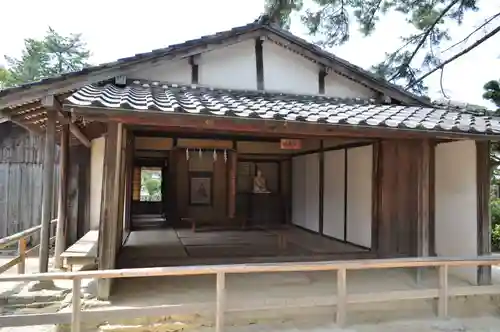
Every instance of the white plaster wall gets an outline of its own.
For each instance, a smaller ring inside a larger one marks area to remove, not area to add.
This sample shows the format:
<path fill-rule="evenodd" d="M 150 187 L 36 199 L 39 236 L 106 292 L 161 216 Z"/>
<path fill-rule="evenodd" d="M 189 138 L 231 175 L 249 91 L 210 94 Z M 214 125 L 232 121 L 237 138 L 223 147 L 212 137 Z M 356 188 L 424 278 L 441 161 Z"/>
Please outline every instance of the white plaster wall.
<path fill-rule="evenodd" d="M 476 149 L 474 141 L 461 141 L 459 142 L 441 143 L 436 146 L 435 153 L 435 238 L 436 252 L 438 256 L 455 257 L 459 256 L 470 257 L 477 255 L 477 198 L 476 175 Z M 474 283 L 477 283 L 477 267 L 470 268 L 451 268 L 449 272 Z"/>
<path fill-rule="evenodd" d="M 264 84 L 265 90 L 278 91 L 293 93 L 312 94 L 318 94 L 319 90 L 318 83 L 318 75 L 319 69 L 317 65 L 306 59 L 292 52 L 269 41 L 264 41 L 263 46 L 264 78 Z"/>
<path fill-rule="evenodd" d="M 244 89 L 257 90 L 255 44 L 254 39 L 225 47 L 202 54 L 198 62 L 199 68 L 199 83 L 204 85 L 223 88 Z"/>
<path fill-rule="evenodd" d="M 342 240 L 344 240 L 344 228 L 345 198 L 344 194 L 345 182 L 345 150 L 336 150 L 325 152 L 324 157 L 324 185 L 323 234 Z"/>
<path fill-rule="evenodd" d="M 371 244 L 372 220 L 372 182 L 373 160 L 373 148 L 371 145 L 362 147 L 348 149 L 347 154 L 347 240 L 349 242 L 370 248 Z"/>
<path fill-rule="evenodd" d="M 319 231 L 319 158 L 318 154 L 311 154 L 297 157 L 292 159 L 292 200 L 293 204 L 292 209 L 292 222 L 296 225 L 317 232 Z"/>
<path fill-rule="evenodd" d="M 255 41 L 252 39 L 217 49 L 201 54 L 197 59 L 199 74 L 199 84 L 219 88 L 246 89 L 257 90 L 255 45 Z M 269 41 L 264 41 L 263 46 L 264 78 L 264 90 L 304 94 L 319 94 L 318 78 L 319 66 L 299 55 Z M 130 78 L 185 84 L 191 84 L 191 67 L 187 58 L 179 60 L 165 60 L 153 65 L 149 68 L 137 70 L 128 70 L 123 73 Z M 353 81 L 334 73 L 329 73 L 325 79 L 325 94 L 329 96 L 342 97 L 354 97 L 369 98 L 375 95 L 373 91 Z"/>
<path fill-rule="evenodd" d="M 181 60 L 166 60 L 154 65 L 149 68 L 140 70 L 131 70 L 124 73 L 127 77 L 135 79 L 140 79 L 173 83 L 184 84 L 191 84 L 191 67 L 187 59 L 183 59 Z"/>
<path fill-rule="evenodd" d="M 91 141 L 91 150 L 90 173 L 91 180 L 90 187 L 90 230 L 97 230 L 99 227 L 100 214 L 101 210 L 102 194 L 103 166 L 104 162 L 105 140 L 104 136 Z"/>
<path fill-rule="evenodd" d="M 339 75 L 334 73 L 329 73 L 325 79 L 325 95 L 334 97 L 349 98 L 374 98 L 376 94 L 374 91 L 345 77 Z"/>

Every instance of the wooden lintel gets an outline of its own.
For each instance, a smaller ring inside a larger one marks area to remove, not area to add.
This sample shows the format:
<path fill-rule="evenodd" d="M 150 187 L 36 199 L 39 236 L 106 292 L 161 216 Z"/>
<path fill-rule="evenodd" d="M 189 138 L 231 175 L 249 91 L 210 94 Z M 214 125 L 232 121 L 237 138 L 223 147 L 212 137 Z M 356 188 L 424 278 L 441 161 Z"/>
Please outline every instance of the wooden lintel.
<path fill-rule="evenodd" d="M 66 106 L 72 113 L 84 116 L 89 120 L 103 122 L 120 122 L 125 124 L 154 126 L 158 128 L 172 130 L 214 132 L 223 131 L 227 133 L 299 138 L 314 137 L 351 137 L 374 138 L 397 138 L 401 139 L 430 138 L 452 139 L 463 138 L 482 140 L 492 139 L 487 135 L 477 135 L 465 133 L 430 131 L 407 130 L 398 128 L 375 128 L 368 126 L 362 126 L 340 125 L 294 121 L 274 120 L 266 120 L 250 118 L 242 118 L 180 113 L 176 114 L 154 111 L 139 111 L 120 109 L 115 109 L 111 112 L 106 112 L 104 108 L 81 107 L 68 106 Z"/>

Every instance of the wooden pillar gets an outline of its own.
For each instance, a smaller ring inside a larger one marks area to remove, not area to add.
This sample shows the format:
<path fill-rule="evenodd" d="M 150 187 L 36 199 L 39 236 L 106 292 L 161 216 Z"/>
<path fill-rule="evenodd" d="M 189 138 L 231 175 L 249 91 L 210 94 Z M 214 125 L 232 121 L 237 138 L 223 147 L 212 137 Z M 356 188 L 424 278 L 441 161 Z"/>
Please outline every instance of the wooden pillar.
<path fill-rule="evenodd" d="M 53 202 L 54 178 L 55 148 L 56 122 L 57 112 L 52 110 L 47 110 L 47 116 L 44 153 L 43 170 L 43 179 L 42 185 L 43 189 L 42 204 L 42 214 L 40 238 L 39 261 L 39 272 L 44 273 L 48 271 L 50 236 L 50 224 L 52 213 Z"/>
<path fill-rule="evenodd" d="M 422 140 L 420 146 L 420 155 L 418 159 L 417 170 L 417 216 L 416 233 L 417 237 L 416 246 L 416 251 L 417 257 L 428 257 L 430 254 L 430 238 L 431 216 L 431 200 L 433 196 L 431 193 L 434 189 L 434 185 L 431 176 L 431 168 L 434 166 L 432 162 L 434 153 L 434 144 L 429 140 Z M 423 271 L 426 269 L 418 268 L 416 278 L 417 284 L 421 281 Z"/>
<path fill-rule="evenodd" d="M 432 141 L 427 140 L 423 140 L 421 144 L 420 155 L 417 173 L 417 224 L 417 257 L 427 257 L 430 253 L 430 231 L 431 209 L 431 192 L 433 189 L 434 185 L 431 181 L 431 177 L 432 155 L 434 154 Z"/>
<path fill-rule="evenodd" d="M 121 155 L 120 158 L 120 165 L 119 198 L 119 202 L 117 223 L 116 246 L 117 253 L 120 251 L 123 239 L 123 232 L 125 201 L 125 188 L 126 180 L 127 142 L 127 132 L 124 128 L 122 131 Z"/>
<path fill-rule="evenodd" d="M 122 124 L 116 123 L 108 123 L 108 129 L 105 146 L 105 151 L 103 173 L 103 195 L 99 227 L 98 258 L 98 270 L 115 269 L 117 235 L 119 215 L 119 205 L 120 177 L 122 145 Z M 111 289 L 111 279 L 99 279 L 98 284 L 98 298 L 104 300 L 109 297 Z"/>
<path fill-rule="evenodd" d="M 477 255 L 487 255 L 491 254 L 491 224 L 489 203 L 490 193 L 491 170 L 490 167 L 490 141 L 476 141 L 476 161 L 477 183 Z M 491 266 L 479 266 L 477 273 L 477 281 L 478 285 L 486 285 L 491 284 Z"/>
<path fill-rule="evenodd" d="M 228 194 L 228 218 L 234 218 L 236 214 L 236 182 L 237 160 L 237 151 L 229 151 L 229 164 L 228 189 L 229 187 Z"/>
<path fill-rule="evenodd" d="M 61 132 L 59 168 L 58 212 L 57 217 L 58 219 L 56 227 L 56 237 L 54 261 L 54 266 L 58 269 L 62 268 L 62 260 L 61 255 L 65 249 L 66 240 L 67 224 L 68 216 L 67 218 L 68 204 L 68 191 L 69 159 L 69 125 L 63 125 Z"/>

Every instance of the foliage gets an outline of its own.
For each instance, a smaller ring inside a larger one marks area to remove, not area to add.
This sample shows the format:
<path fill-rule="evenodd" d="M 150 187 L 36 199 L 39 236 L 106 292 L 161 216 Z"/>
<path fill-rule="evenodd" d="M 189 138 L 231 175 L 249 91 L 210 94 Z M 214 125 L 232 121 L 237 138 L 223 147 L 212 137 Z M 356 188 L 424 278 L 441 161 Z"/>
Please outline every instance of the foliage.
<path fill-rule="evenodd" d="M 500 80 L 494 81 L 496 80 L 494 80 L 487 82 L 484 86 L 485 91 L 483 95 L 483 98 L 492 102 L 499 108 L 500 108 Z"/>
<path fill-rule="evenodd" d="M 154 196 L 159 193 L 160 193 L 161 189 L 161 181 L 157 179 L 153 179 L 151 178 L 147 180 L 146 180 L 144 184 L 145 187 L 147 191 L 150 196 Z"/>
<path fill-rule="evenodd" d="M 495 251 L 500 251 L 500 224 L 497 224 L 493 226 L 492 231 L 492 250 Z"/>
<path fill-rule="evenodd" d="M 492 228 L 492 249 L 495 251 L 500 251 L 500 199 L 496 198 L 493 198 L 490 203 L 491 218 Z"/>
<path fill-rule="evenodd" d="M 81 38 L 81 34 L 71 34 L 68 36 L 64 36 L 49 28 L 44 38 L 40 40 L 30 38 L 24 39 L 24 48 L 20 58 L 6 56 L 7 68 L 0 69 L 0 88 L 9 87 L 54 76 L 61 74 L 79 70 L 88 65 L 87 61 L 90 54 Z"/>
<path fill-rule="evenodd" d="M 302 23 L 306 26 L 310 34 L 319 37 L 318 43 L 323 46 L 331 47 L 345 43 L 349 40 L 351 19 L 353 18 L 363 35 L 367 36 L 372 33 L 383 16 L 390 12 L 397 12 L 403 15 L 408 23 L 414 27 L 414 33 L 401 37 L 402 46 L 396 50 L 387 54 L 385 61 L 376 65 L 372 68 L 375 73 L 395 83 L 405 84 L 407 89 L 420 94 L 425 93 L 426 89 L 422 82 L 425 77 L 478 46 L 487 39 L 500 31 L 500 26 L 494 28 L 487 34 L 465 49 L 449 59 L 444 61 L 439 58 L 439 46 L 450 39 L 449 23 L 461 24 L 467 14 L 478 11 L 478 0 L 312 0 L 312 5 L 304 10 L 303 0 L 267 0 L 265 10 L 270 19 L 286 28 L 289 26 L 291 12 L 300 10 Z M 490 24 L 496 18 L 500 16 L 500 11 L 486 18 L 484 23 L 469 34 L 466 38 L 447 49 L 451 49 L 466 41 Z"/>

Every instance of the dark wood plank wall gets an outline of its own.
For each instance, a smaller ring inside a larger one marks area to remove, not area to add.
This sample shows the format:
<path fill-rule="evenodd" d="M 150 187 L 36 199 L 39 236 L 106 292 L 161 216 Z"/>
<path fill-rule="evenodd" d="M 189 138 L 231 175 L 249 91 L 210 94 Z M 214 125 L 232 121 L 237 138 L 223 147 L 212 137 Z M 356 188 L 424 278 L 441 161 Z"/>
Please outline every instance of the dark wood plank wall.
<path fill-rule="evenodd" d="M 30 134 L 27 130 L 8 122 L 0 124 L 0 238 L 40 224 L 41 220 L 42 178 L 43 146 L 43 140 L 41 136 Z M 38 236 L 34 235 L 31 240 L 33 244 L 38 243 Z M 57 199 L 54 199 L 54 207 L 57 208 Z M 58 173 L 58 168 L 56 164 L 56 178 Z"/>
<path fill-rule="evenodd" d="M 429 211 L 433 205 L 431 201 L 433 196 L 434 182 L 432 178 L 433 172 L 423 171 L 422 167 L 433 160 L 430 156 L 434 154 L 433 143 L 426 140 L 384 140 L 379 143 L 377 171 L 378 178 L 374 181 L 379 188 L 376 200 L 375 218 L 377 219 L 377 241 L 379 253 L 381 257 L 402 256 L 415 256 L 419 254 L 419 228 L 426 224 L 428 228 L 432 219 L 433 211 Z M 429 232 L 424 232 L 428 247 L 433 247 L 430 242 Z M 424 144 L 430 144 L 433 148 L 424 148 Z M 426 204 L 422 206 L 422 200 L 427 200 Z M 426 184 L 419 187 L 419 183 Z M 423 220 L 421 224 L 418 220 Z M 434 167 L 429 165 L 425 167 Z"/>

